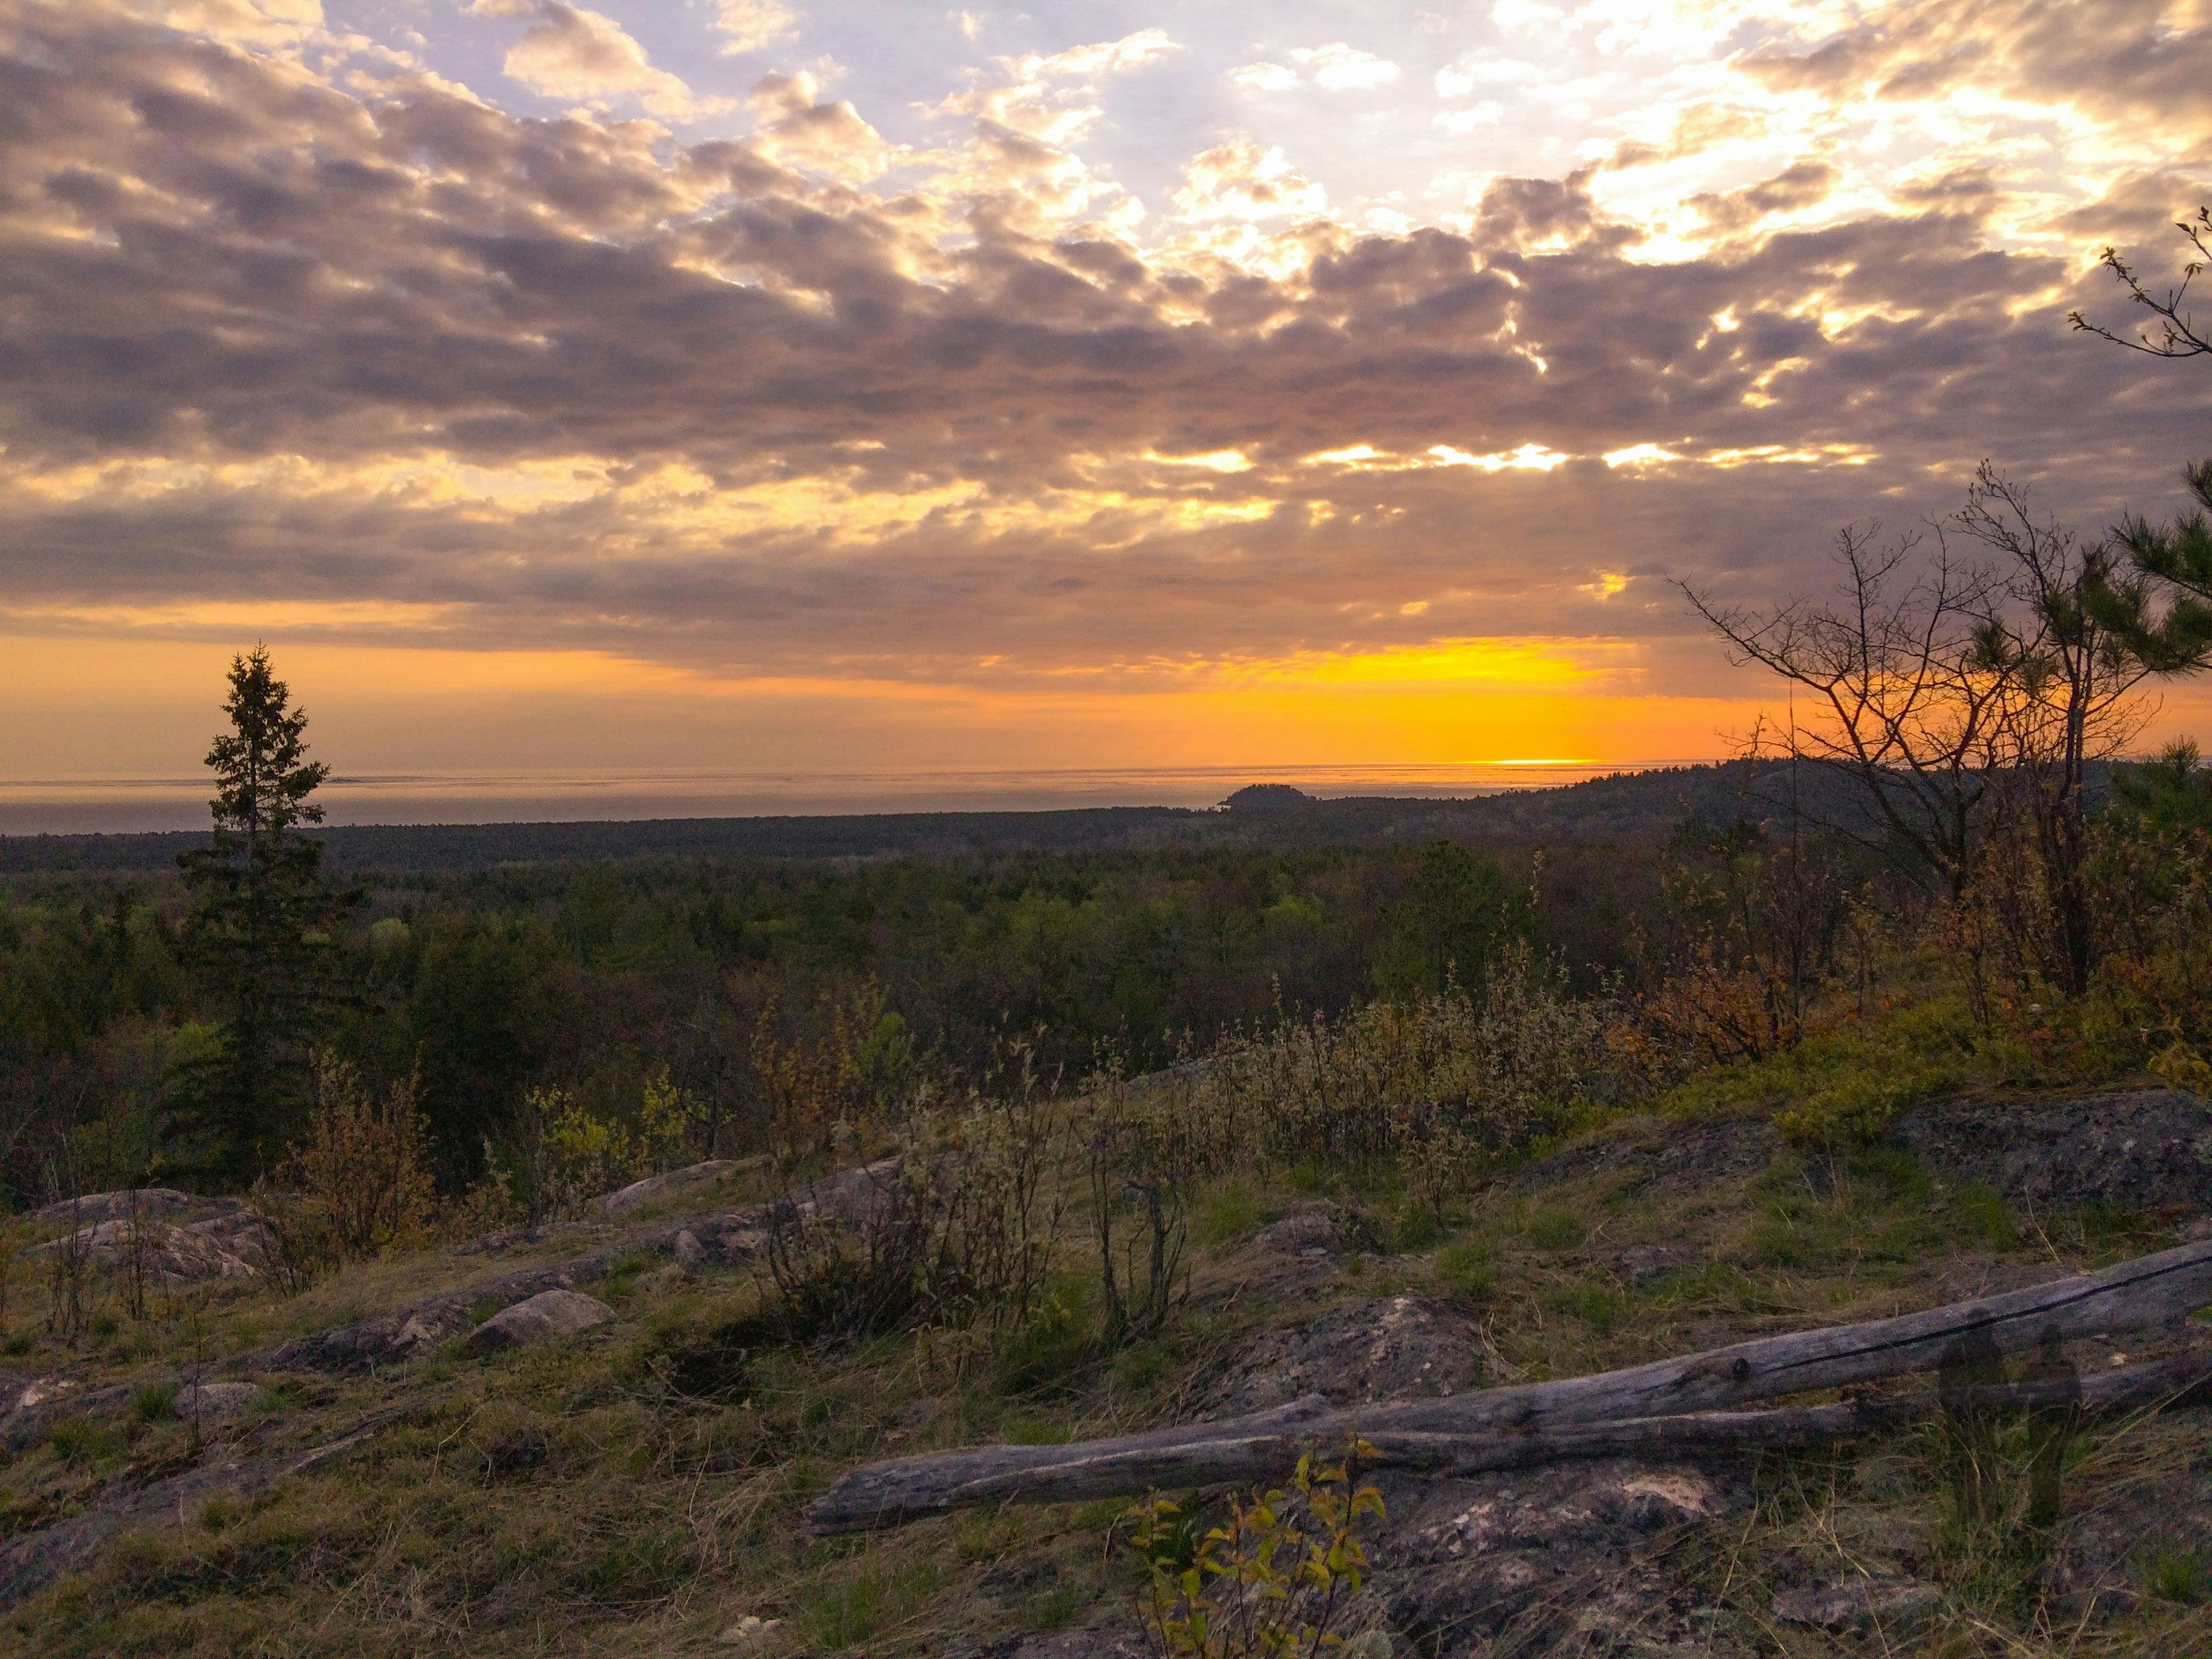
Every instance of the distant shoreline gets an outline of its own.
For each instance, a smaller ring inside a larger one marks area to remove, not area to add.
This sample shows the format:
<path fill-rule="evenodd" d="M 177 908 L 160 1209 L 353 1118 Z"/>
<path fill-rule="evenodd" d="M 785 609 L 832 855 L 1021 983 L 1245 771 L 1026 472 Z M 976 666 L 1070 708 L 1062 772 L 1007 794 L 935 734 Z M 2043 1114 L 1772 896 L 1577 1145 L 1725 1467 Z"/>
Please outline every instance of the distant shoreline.
<path fill-rule="evenodd" d="M 1601 763 L 1577 760 L 1409 766 L 1104 769 L 1023 771 L 860 772 L 831 775 L 689 771 L 337 774 L 320 793 L 334 826 L 472 825 L 1054 811 L 1127 807 L 1208 809 L 1245 784 L 1288 783 L 1319 798 L 1474 799 L 1504 791 L 1551 787 L 1607 775 L 1712 763 L 1688 760 Z M 0 836 L 141 834 L 198 829 L 206 819 L 206 784 L 192 775 L 152 778 L 0 781 Z"/>
<path fill-rule="evenodd" d="M 1646 834 L 1691 817 L 1717 823 L 1771 810 L 1754 799 L 1775 770 L 1763 763 L 1698 763 L 1449 795 L 1322 795 L 1291 788 L 1252 789 L 1234 809 L 1152 803 L 1043 808 L 507 820 L 462 823 L 340 823 L 320 828 L 332 869 L 399 872 L 485 869 L 507 864 L 678 858 L 805 860 L 1037 853 L 1105 853 L 1264 845 L 1414 844 L 1440 839 L 1519 841 Z M 0 834 L 0 876 L 166 872 L 179 852 L 205 839 L 198 826 L 155 831 Z"/>

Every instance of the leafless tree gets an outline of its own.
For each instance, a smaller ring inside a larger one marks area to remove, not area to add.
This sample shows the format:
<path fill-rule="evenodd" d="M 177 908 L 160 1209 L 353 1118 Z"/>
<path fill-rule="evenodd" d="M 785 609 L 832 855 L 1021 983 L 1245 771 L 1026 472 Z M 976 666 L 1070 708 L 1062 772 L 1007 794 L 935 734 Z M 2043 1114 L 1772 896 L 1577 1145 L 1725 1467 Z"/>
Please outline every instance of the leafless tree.
<path fill-rule="evenodd" d="M 1930 551 L 1917 533 L 1881 543 L 1877 525 L 1839 532 L 1834 557 L 1839 577 L 1833 599 L 1798 599 L 1770 609 L 1724 605 L 1686 582 L 1680 586 L 1694 610 L 1729 646 L 1734 660 L 1758 664 L 1808 696 L 1815 709 L 1809 724 L 1793 722 L 1784 738 L 1792 757 L 1838 767 L 1860 782 L 1893 852 L 1900 853 L 1909 870 L 1954 899 L 1962 892 L 1978 854 L 1982 801 L 1998 741 L 1994 727 L 1999 690 L 1979 665 L 1978 643 L 1997 604 L 2000 583 L 1989 567 L 1954 558 L 1940 532 Z"/>
<path fill-rule="evenodd" d="M 1689 602 L 1741 661 L 1756 662 L 1813 697 L 1815 715 L 1789 732 L 1791 755 L 1838 765 L 1860 782 L 1891 847 L 1954 905 L 1984 877 L 1992 892 L 2010 894 L 2008 930 L 2027 963 L 2072 995 L 2085 990 L 2099 951 L 2084 870 L 2089 854 L 2089 772 L 2139 734 L 2148 712 L 2139 687 L 2164 664 L 2148 659 L 2130 631 L 2110 619 L 2142 610 L 2142 580 L 2111 542 L 2087 540 L 2032 511 L 2027 490 L 1983 463 L 1961 509 L 1921 536 L 1877 544 L 1875 532 L 1845 531 L 1838 540 L 1838 592 L 1828 600 L 1798 599 L 1770 610 L 1723 605 L 1686 584 Z M 1981 550 L 1967 557 L 1954 544 L 1963 540 Z"/>

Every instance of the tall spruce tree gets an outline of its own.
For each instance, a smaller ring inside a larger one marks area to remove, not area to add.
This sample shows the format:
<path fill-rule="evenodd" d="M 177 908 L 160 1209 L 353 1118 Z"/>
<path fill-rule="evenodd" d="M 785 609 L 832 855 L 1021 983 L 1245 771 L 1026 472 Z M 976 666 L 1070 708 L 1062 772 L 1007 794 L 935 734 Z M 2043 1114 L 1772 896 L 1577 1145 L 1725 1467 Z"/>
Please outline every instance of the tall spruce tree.
<path fill-rule="evenodd" d="M 232 728 L 215 739 L 205 760 L 216 778 L 211 844 L 179 855 L 183 878 L 198 896 L 185 933 L 188 956 L 208 1001 L 221 1018 L 223 1041 L 198 1077 L 184 1129 L 194 1146 L 187 1153 L 219 1180 L 246 1180 L 272 1167 L 301 1125 L 310 1086 L 313 1046 L 337 996 L 333 933 L 358 896 L 334 890 L 323 877 L 321 840 L 300 832 L 300 826 L 321 821 L 324 810 L 308 799 L 330 774 L 325 763 L 307 759 L 306 714 L 289 706 L 289 687 L 273 675 L 265 646 L 232 663 L 226 711 Z"/>

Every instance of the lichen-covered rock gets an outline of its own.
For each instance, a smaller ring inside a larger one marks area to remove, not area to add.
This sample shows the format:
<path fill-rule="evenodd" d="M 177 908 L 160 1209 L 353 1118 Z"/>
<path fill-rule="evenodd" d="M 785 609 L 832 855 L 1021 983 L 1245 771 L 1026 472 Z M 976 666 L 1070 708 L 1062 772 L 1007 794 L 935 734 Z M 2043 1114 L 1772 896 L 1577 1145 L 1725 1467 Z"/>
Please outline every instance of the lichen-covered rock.
<path fill-rule="evenodd" d="M 1784 1145 L 1775 1126 L 1763 1120 L 1739 1120 L 1707 1123 L 1682 1123 L 1650 1116 L 1627 1120 L 1528 1166 L 1513 1177 L 1514 1187 L 1529 1191 L 1595 1176 L 1610 1176 L 1626 1190 L 1655 1194 L 1686 1192 L 1727 1182 L 1745 1181 L 1765 1172 Z"/>
<path fill-rule="evenodd" d="M 694 1231 L 687 1229 L 677 1233 L 670 1252 L 677 1265 L 686 1273 L 697 1273 L 712 1263 L 709 1253 Z"/>
<path fill-rule="evenodd" d="M 1338 1307 L 1310 1318 L 1262 1332 L 1231 1358 L 1201 1396 L 1201 1416 L 1232 1416 L 1278 1405 L 1317 1392 L 1337 1405 L 1449 1396 L 1480 1385 L 1483 1352 L 1479 1328 L 1457 1311 L 1401 1296 Z"/>
<path fill-rule="evenodd" d="M 239 1207 L 235 1200 L 206 1199 L 169 1188 L 149 1188 L 100 1192 L 59 1200 L 30 1212 L 22 1219 L 34 1225 L 94 1226 L 103 1221 L 128 1218 L 135 1212 L 141 1219 L 155 1219 L 189 1211 L 223 1211 Z"/>
<path fill-rule="evenodd" d="M 470 1334 L 465 1345 L 471 1353 L 483 1353 L 515 1346 L 528 1346 L 570 1336 L 614 1320 L 616 1314 L 607 1304 L 581 1292 L 555 1288 L 540 1293 L 496 1313 Z"/>
<path fill-rule="evenodd" d="M 599 1199 L 598 1206 L 607 1214 L 623 1214 L 690 1189 L 709 1184 L 741 1166 L 737 1160 L 713 1159 L 643 1178 Z"/>
<path fill-rule="evenodd" d="M 76 1258 L 109 1274 L 131 1271 L 135 1260 L 152 1285 L 257 1279 L 267 1271 L 275 1249 L 275 1234 L 265 1215 L 248 1206 L 238 1206 L 203 1219 L 180 1224 L 146 1218 L 111 1218 L 38 1247 L 37 1255 Z"/>
<path fill-rule="evenodd" d="M 1914 1109 L 1893 1125 L 1890 1138 L 1940 1179 L 1986 1185 L 2023 1207 L 2039 1209 L 2099 1206 L 2115 1210 L 2212 1210 L 2212 1108 L 2190 1094 L 2154 1089 L 2017 1103 L 1956 1098 Z"/>

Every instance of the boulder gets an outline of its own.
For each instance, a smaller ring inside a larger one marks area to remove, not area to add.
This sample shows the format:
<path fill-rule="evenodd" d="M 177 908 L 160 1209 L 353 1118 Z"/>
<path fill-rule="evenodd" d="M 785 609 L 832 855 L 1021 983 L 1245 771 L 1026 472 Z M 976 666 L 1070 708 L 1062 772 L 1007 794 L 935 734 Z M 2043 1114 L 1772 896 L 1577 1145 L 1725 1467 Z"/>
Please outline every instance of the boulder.
<path fill-rule="evenodd" d="M 267 1271 L 275 1247 L 275 1235 L 266 1216 L 247 1206 L 237 1206 L 205 1218 L 180 1224 L 148 1218 L 110 1218 L 39 1247 L 36 1255 L 75 1256 L 111 1273 L 127 1271 L 135 1256 L 141 1260 L 149 1282 L 156 1285 L 201 1282 L 210 1279 L 256 1279 Z"/>
<path fill-rule="evenodd" d="M 573 1335 L 617 1318 L 612 1308 L 582 1292 L 553 1288 L 508 1307 L 478 1326 L 465 1340 L 467 1352 L 481 1354 L 510 1347 L 534 1345 Z"/>
<path fill-rule="evenodd" d="M 619 1214 L 630 1212 L 662 1199 L 711 1182 L 741 1167 L 738 1160 L 714 1159 L 647 1177 L 600 1197 L 597 1206 L 606 1214 Z"/>
<path fill-rule="evenodd" d="M 1694 1607 L 1709 1594 L 1697 1588 L 1687 1553 L 1668 1547 L 1672 1540 L 1723 1520 L 1735 1525 L 1751 1505 L 1752 1485 L 1747 1471 L 1598 1460 L 1459 1478 L 1386 1471 L 1376 1477 L 1388 1507 L 1367 1542 L 1375 1565 L 1368 1582 L 1407 1650 L 1459 1656 L 1499 1654 L 1695 1654 L 1704 1659 L 1755 1652 L 1695 1618 Z"/>
<path fill-rule="evenodd" d="M 1260 1334 L 1230 1359 L 1200 1398 L 1200 1417 L 1232 1416 L 1281 1405 L 1306 1394 L 1320 1393 L 1339 1406 L 1394 1400 L 1449 1396 L 1480 1385 L 1483 1347 L 1475 1323 L 1451 1309 L 1423 1304 L 1402 1296 L 1353 1304 Z"/>

